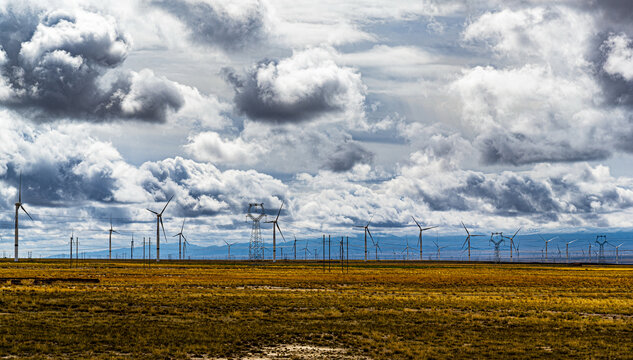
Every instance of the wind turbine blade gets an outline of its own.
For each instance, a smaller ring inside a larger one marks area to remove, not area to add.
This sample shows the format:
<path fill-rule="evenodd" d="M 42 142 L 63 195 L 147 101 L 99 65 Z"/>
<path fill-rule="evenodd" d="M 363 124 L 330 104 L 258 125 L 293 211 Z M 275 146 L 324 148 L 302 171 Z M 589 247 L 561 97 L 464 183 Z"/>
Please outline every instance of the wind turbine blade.
<path fill-rule="evenodd" d="M 279 231 L 279 232 L 285 242 L 285 238 L 277 222 L 275 222 L 275 225 Z"/>
<path fill-rule="evenodd" d="M 461 223 L 463 227 L 467 233 L 467 234 L 471 235 L 470 234 L 468 230 L 462 221 Z"/>
<path fill-rule="evenodd" d="M 518 233 L 521 229 L 520 227 L 511 238 L 511 239 L 515 239 L 514 238 Z"/>
<path fill-rule="evenodd" d="M 421 229 L 421 227 L 419 223 L 417 221 L 413 216 L 411 216 L 414 221 L 419 228 Z"/>
<path fill-rule="evenodd" d="M 355 228 L 365 228 L 365 226 L 352 226 Z"/>
<path fill-rule="evenodd" d="M 160 222 L 163 232 L 165 240 L 166 243 L 167 241 L 167 237 L 165 231 L 163 221 L 161 216 L 160 218 Z"/>
<path fill-rule="evenodd" d="M 277 221 L 280 215 L 280 213 L 284 204 L 283 200 L 280 207 L 280 208 L 276 217 L 275 222 Z"/>
<path fill-rule="evenodd" d="M 162 215 L 165 210 L 169 204 L 172 199 L 173 199 L 174 195 L 172 195 L 166 204 L 163 209 L 160 213 Z"/>
<path fill-rule="evenodd" d="M 229 243 L 225 240 L 223 240 L 228 247 L 229 245 Z"/>
<path fill-rule="evenodd" d="M 148 211 L 154 214 L 158 215 L 158 213 L 152 210 L 148 209 L 145 209 Z"/>
<path fill-rule="evenodd" d="M 185 220 L 187 219 L 183 218 L 183 223 L 181 229 L 181 234 L 184 230 L 184 228 Z"/>
<path fill-rule="evenodd" d="M 118 231 L 114 230 L 111 231 L 114 233 L 120 234 Z"/>
<path fill-rule="evenodd" d="M 424 231 L 436 228 L 439 226 L 432 226 L 430 227 L 422 228 L 421 231 Z"/>
<path fill-rule="evenodd" d="M 468 237 L 467 237 L 464 242 L 462 246 L 462 248 L 463 250 L 466 245 L 468 241 Z"/>
<path fill-rule="evenodd" d="M 185 237 L 183 233 L 182 237 L 187 244 L 188 242 L 188 241 L 186 237 Z"/>
<path fill-rule="evenodd" d="M 374 244 L 375 246 L 376 244 L 376 242 L 375 242 L 371 233 L 367 227 L 367 231 L 370 236 L 371 239 Z"/>
<path fill-rule="evenodd" d="M 22 177 L 22 173 L 20 173 L 19 186 L 19 198 L 18 202 L 21 203 L 21 189 Z"/>
<path fill-rule="evenodd" d="M 20 205 L 20 207 L 27 215 L 32 221 L 34 221 L 30 214 L 28 213 L 22 205 Z"/>
<path fill-rule="evenodd" d="M 538 235 L 543 241 L 547 241 L 539 234 Z"/>
<path fill-rule="evenodd" d="M 181 235 L 183 234 L 181 234 L 177 234 L 171 237 L 175 237 Z"/>
<path fill-rule="evenodd" d="M 366 226 L 370 226 L 369 225 L 371 222 L 374 216 L 374 215 L 373 213 L 369 220 Z"/>

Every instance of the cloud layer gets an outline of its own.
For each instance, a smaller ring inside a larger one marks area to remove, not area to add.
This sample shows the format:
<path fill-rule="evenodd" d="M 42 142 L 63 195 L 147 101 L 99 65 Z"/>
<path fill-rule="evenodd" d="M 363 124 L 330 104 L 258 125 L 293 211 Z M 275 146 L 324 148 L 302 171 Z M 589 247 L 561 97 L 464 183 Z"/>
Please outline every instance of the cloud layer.
<path fill-rule="evenodd" d="M 234 101 L 237 110 L 252 119 L 272 123 L 296 123 L 320 118 L 332 114 L 341 114 L 353 118 L 362 116 L 365 89 L 359 73 L 352 68 L 337 66 L 331 49 L 315 48 L 294 53 L 291 57 L 280 60 L 263 60 L 249 69 L 244 76 L 240 76 L 230 69 L 225 70 L 226 79 L 234 87 L 235 93 Z"/>
<path fill-rule="evenodd" d="M 0 15 L 0 76 L 0 102 L 4 105 L 18 110 L 30 117 L 42 121 L 67 118 L 101 121 L 113 119 L 133 119 L 155 122 L 165 121 L 167 112 L 180 109 L 185 101 L 174 84 L 162 77 L 156 77 L 150 69 L 137 72 L 116 70 L 125 60 L 131 48 L 131 38 L 118 27 L 113 17 L 81 10 L 56 10 L 48 12 L 41 12 L 28 9 L 17 10 L 10 8 Z"/>

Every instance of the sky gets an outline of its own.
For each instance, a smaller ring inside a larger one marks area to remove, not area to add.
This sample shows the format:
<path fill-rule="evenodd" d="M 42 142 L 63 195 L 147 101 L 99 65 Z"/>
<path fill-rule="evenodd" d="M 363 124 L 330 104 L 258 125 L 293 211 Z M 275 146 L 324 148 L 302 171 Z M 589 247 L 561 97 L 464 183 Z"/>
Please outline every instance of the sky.
<path fill-rule="evenodd" d="M 0 1 L 0 250 L 12 251 L 13 223 L 20 173 L 24 206 L 34 221 L 21 214 L 21 245 L 24 250 L 46 253 L 65 251 L 71 231 L 79 235 L 87 249 L 104 249 L 110 219 L 119 233 L 113 240 L 114 247 L 129 243 L 129 237 L 155 236 L 155 216 L 145 209 L 159 210 L 173 196 L 164 216 L 168 237 L 178 232 L 184 218 L 190 241 L 200 245 L 219 245 L 226 241 L 248 242 L 251 228 L 245 216 L 249 203 L 263 203 L 270 216 L 284 203 L 279 223 L 286 236 L 302 238 L 360 233 L 352 227 L 372 221 L 372 232 L 382 237 L 417 235 L 412 216 L 425 225 L 437 225 L 442 234 L 461 234 L 461 221 L 474 231 L 545 232 L 584 230 L 633 229 L 633 3 L 613 0 L 543 1 L 410 1 L 196 0 L 133 0 L 122 2 L 55 0 L 51 1 Z M 269 224 L 262 224 L 265 241 L 270 241 Z"/>

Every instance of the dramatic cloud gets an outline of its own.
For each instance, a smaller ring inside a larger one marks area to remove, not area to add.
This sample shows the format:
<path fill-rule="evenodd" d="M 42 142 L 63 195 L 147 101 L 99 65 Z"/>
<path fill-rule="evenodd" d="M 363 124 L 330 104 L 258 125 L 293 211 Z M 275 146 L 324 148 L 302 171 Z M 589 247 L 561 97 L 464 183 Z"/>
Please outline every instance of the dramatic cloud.
<path fill-rule="evenodd" d="M 131 38 L 119 29 L 114 18 L 81 10 L 64 11 L 57 10 L 46 13 L 36 13 L 29 10 L 15 11 L 10 9 L 0 15 L 0 61 L 0 103 L 42 121 L 49 121 L 56 118 L 76 118 L 96 120 L 128 118 L 149 121 L 164 121 L 168 110 L 179 110 L 184 101 L 175 84 L 161 77 L 156 77 L 149 69 L 139 72 L 112 71 L 121 65 L 127 56 L 131 46 Z"/>
<path fill-rule="evenodd" d="M 247 72 L 243 79 L 232 70 L 225 70 L 226 78 L 235 88 L 235 104 L 238 111 L 255 120 L 277 123 L 295 123 L 315 119 L 330 114 L 341 114 L 352 119 L 362 118 L 365 89 L 360 74 L 352 68 L 338 66 L 333 60 L 335 56 L 330 49 L 315 48 L 295 53 L 290 57 L 282 60 L 265 60 L 260 62 Z"/>
<path fill-rule="evenodd" d="M 329 158 L 325 164 L 324 168 L 336 172 L 342 172 L 351 170 L 356 164 L 364 164 L 371 163 L 374 155 L 358 144 L 354 143 L 348 143 L 338 146 L 333 154 Z"/>
<path fill-rule="evenodd" d="M 261 1 L 250 2 L 245 1 L 227 4 L 220 2 L 212 2 L 181 0 L 156 0 L 151 3 L 176 17 L 190 30 L 190 38 L 197 43 L 214 46 L 229 50 L 238 50 L 248 45 L 262 41 L 266 35 L 266 9 Z"/>

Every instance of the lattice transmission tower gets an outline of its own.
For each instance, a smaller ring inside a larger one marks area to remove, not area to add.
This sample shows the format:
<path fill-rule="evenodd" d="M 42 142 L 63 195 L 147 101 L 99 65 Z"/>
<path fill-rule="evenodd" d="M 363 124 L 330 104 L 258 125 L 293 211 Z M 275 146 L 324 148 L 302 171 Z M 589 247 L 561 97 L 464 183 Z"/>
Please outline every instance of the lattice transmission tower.
<path fill-rule="evenodd" d="M 249 260 L 264 260 L 264 246 L 261 234 L 260 224 L 260 220 L 265 217 L 265 212 L 263 203 L 250 203 L 247 214 L 248 219 L 252 220 L 252 229 L 249 246 Z"/>

